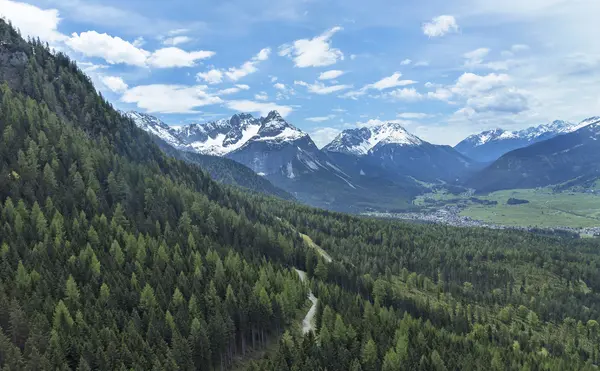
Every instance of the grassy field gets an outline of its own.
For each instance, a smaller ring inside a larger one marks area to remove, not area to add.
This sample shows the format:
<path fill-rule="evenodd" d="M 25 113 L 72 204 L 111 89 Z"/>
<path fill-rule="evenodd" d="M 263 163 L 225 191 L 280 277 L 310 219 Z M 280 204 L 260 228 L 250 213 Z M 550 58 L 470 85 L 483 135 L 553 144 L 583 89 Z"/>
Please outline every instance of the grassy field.
<path fill-rule="evenodd" d="M 452 204 L 459 203 L 467 205 L 460 214 L 479 220 L 491 223 L 512 226 L 524 226 L 555 227 L 560 226 L 577 228 L 594 227 L 600 227 L 600 195 L 575 192 L 566 192 L 554 193 L 549 188 L 539 189 L 509 190 L 494 192 L 485 196 L 477 195 L 479 200 L 497 201 L 498 205 L 481 205 L 468 200 L 470 196 L 464 195 L 454 195 L 442 192 L 428 195 L 415 200 L 415 204 L 421 206 L 425 204 L 425 199 L 435 200 L 439 203 L 448 203 Z M 528 204 L 512 205 L 506 205 L 508 198 L 514 198 L 528 200 Z"/>

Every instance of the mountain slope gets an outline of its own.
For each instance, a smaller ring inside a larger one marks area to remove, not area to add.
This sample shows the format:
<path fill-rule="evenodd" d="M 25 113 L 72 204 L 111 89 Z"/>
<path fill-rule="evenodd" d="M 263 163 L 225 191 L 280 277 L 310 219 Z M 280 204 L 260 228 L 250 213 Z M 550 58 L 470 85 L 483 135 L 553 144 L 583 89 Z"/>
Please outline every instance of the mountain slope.
<path fill-rule="evenodd" d="M 423 181 L 454 181 L 473 169 L 477 165 L 450 147 L 434 145 L 422 140 L 409 132 L 401 125 L 397 123 L 387 123 L 376 126 L 345 130 L 322 150 L 328 153 L 352 156 L 363 158 L 360 162 L 365 164 L 365 168 L 373 167 L 387 171 L 390 176 L 394 174 L 413 177 Z"/>
<path fill-rule="evenodd" d="M 454 147 L 458 151 L 464 155 L 480 162 L 490 162 L 496 160 L 504 154 L 516 149 L 525 147 L 529 145 L 549 139 L 559 135 L 571 132 L 577 130 L 580 126 L 567 122 L 558 120 L 550 123 L 517 131 L 506 131 L 502 129 L 496 129 L 469 136 Z"/>
<path fill-rule="evenodd" d="M 509 152 L 470 179 L 468 185 L 482 192 L 502 189 L 521 188 L 530 188 L 557 184 L 580 177 L 587 179 L 600 176 L 600 118 L 594 117 L 583 121 L 578 125 L 579 129 L 573 132 L 557 136 L 530 146 Z"/>
<path fill-rule="evenodd" d="M 289 123 L 275 111 L 262 118 L 255 118 L 249 114 L 237 114 L 228 119 L 219 120 L 201 125 L 193 124 L 177 129 L 171 128 L 152 116 L 135 112 L 127 114 L 144 130 L 157 135 L 182 152 L 177 157 L 206 165 L 209 158 L 212 165 L 219 162 L 213 157 L 206 157 L 200 153 L 213 153 L 246 166 L 272 184 L 292 194 L 296 199 L 311 205 L 335 210 L 357 212 L 372 208 L 387 209 L 399 209 L 409 207 L 407 201 L 422 191 L 422 187 L 409 177 L 392 173 L 372 163 L 360 160 L 360 164 L 331 152 L 320 151 L 308 135 Z M 210 173 L 218 179 L 229 178 L 215 170 Z M 255 178 L 247 177 L 251 184 L 264 188 Z M 247 186 L 248 181 L 238 180 L 238 184 Z"/>
<path fill-rule="evenodd" d="M 197 164 L 214 179 L 225 184 L 240 186 L 249 190 L 279 197 L 289 200 L 294 199 L 289 193 L 273 185 L 266 179 L 258 175 L 247 167 L 235 161 L 226 158 L 195 153 L 193 147 L 185 143 L 181 137 L 179 132 L 165 124 L 160 120 L 153 116 L 141 113 L 131 111 L 124 114 L 132 119 L 137 126 L 151 134 L 154 138 L 157 145 L 167 154 L 172 157 L 180 159 L 190 163 Z"/>

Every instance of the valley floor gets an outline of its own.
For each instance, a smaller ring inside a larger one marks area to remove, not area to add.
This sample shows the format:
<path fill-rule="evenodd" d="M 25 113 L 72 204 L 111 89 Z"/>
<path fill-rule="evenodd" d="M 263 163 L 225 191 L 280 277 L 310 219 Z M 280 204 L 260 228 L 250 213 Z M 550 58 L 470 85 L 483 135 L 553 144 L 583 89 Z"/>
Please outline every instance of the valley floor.
<path fill-rule="evenodd" d="M 419 196 L 414 200 L 414 204 L 420 208 L 418 211 L 403 213 L 391 213 L 373 212 L 362 214 L 367 216 L 392 218 L 444 224 L 455 226 L 470 227 L 483 227 L 497 229 L 504 229 L 508 228 L 528 230 L 533 228 L 546 229 L 558 229 L 578 233 L 584 236 L 592 236 L 600 234 L 600 195 L 592 191 L 584 192 L 553 192 L 550 188 L 534 189 L 510 190 L 494 192 L 487 195 L 474 195 L 468 192 L 460 195 L 452 194 L 442 191 Z M 527 203 L 512 205 L 506 204 L 509 198 L 527 201 Z"/>

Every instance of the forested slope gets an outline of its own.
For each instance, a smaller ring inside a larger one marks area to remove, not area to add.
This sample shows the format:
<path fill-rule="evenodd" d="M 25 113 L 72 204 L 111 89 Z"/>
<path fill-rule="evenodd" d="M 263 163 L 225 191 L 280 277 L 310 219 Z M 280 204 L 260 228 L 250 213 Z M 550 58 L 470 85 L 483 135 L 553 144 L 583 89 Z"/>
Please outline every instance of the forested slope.
<path fill-rule="evenodd" d="M 0 358 L 2 370 L 99 369 L 210 370 L 231 368 L 232 360 L 279 338 L 279 348 L 266 359 L 244 363 L 249 369 L 268 370 L 574 370 L 596 369 L 599 359 L 600 327 L 600 250 L 598 242 L 543 237 L 521 232 L 416 225 L 361 218 L 320 210 L 219 185 L 196 166 L 165 156 L 150 138 L 97 94 L 88 78 L 64 55 L 54 55 L 40 42 L 27 43 L 8 25 L 0 21 Z M 306 305 L 307 290 L 291 267 L 306 270 L 317 298 L 316 332 L 304 336 L 291 330 L 297 311 Z M 333 258 L 328 264 L 299 234 L 307 235 Z"/>

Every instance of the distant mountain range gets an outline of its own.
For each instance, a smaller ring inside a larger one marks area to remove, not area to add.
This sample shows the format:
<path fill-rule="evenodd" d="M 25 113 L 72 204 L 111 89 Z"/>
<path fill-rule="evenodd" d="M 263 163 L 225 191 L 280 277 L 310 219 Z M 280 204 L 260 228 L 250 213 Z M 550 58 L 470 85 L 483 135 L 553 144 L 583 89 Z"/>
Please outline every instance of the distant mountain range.
<path fill-rule="evenodd" d="M 501 129 L 496 129 L 485 131 L 481 133 L 469 136 L 454 147 L 459 152 L 475 161 L 487 163 L 494 161 L 499 158 L 504 154 L 516 149 L 525 147 L 552 138 L 556 136 L 574 131 L 585 125 L 585 121 L 579 124 L 575 124 L 565 121 L 557 120 L 550 123 L 517 131 L 508 131 Z"/>
<path fill-rule="evenodd" d="M 594 117 L 575 124 L 563 121 L 557 121 L 519 131 L 492 130 L 468 137 L 455 147 L 431 144 L 410 133 L 401 124 L 390 122 L 375 126 L 345 130 L 320 151 L 308 134 L 288 122 L 274 110 L 266 116 L 257 118 L 245 113 L 203 124 L 192 124 L 177 128 L 170 127 L 155 117 L 137 112 L 126 113 L 139 127 L 161 139 L 161 148 L 169 153 L 171 147 L 178 151 L 174 156 L 200 165 L 217 180 L 285 198 L 293 197 L 310 205 L 343 211 L 361 211 L 367 209 L 403 209 L 411 206 L 407 200 L 427 190 L 427 183 L 465 186 L 481 192 L 512 188 L 534 187 L 555 184 L 579 177 L 588 178 L 596 176 L 598 171 L 594 162 L 600 164 L 600 145 L 597 141 L 596 131 L 600 118 Z M 241 165 L 233 165 L 232 160 Z"/>
<path fill-rule="evenodd" d="M 265 117 L 256 118 L 249 114 L 237 114 L 228 119 L 219 120 L 200 125 L 192 124 L 177 128 L 170 127 L 153 116 L 137 112 L 126 113 L 140 128 L 161 138 L 164 142 L 180 151 L 205 155 L 220 156 L 237 161 L 297 198 L 312 205 L 342 210 L 356 210 L 373 207 L 405 207 L 409 205 L 402 202 L 423 191 L 423 186 L 418 180 L 435 182 L 440 181 L 454 181 L 473 167 L 473 162 L 450 147 L 433 145 L 409 133 L 398 123 L 387 123 L 379 126 L 345 131 L 321 151 L 317 148 L 310 136 L 288 122 L 274 110 Z"/>
<path fill-rule="evenodd" d="M 480 172 L 472 176 L 466 184 L 480 192 L 487 192 L 501 189 L 524 188 L 530 188 L 560 184 L 566 182 L 575 185 L 579 182 L 583 182 L 600 177 L 600 117 L 592 117 L 576 125 L 569 126 L 564 133 L 551 138 L 505 154 Z"/>

